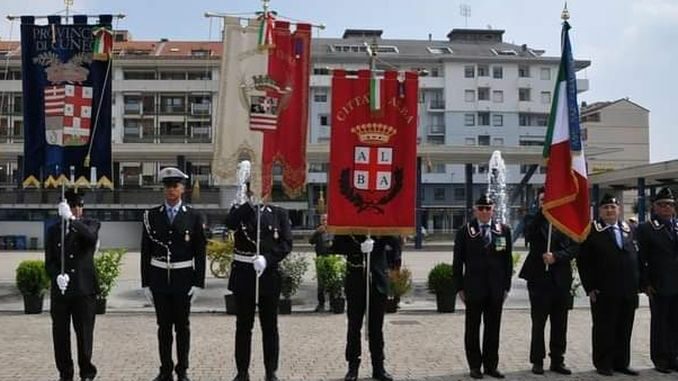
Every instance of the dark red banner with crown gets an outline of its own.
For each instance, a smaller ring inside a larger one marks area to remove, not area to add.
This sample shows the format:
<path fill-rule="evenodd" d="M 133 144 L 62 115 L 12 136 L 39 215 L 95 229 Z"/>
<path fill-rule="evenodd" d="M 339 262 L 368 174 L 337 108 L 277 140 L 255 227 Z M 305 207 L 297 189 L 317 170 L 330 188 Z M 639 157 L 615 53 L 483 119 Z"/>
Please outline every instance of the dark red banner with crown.
<path fill-rule="evenodd" d="M 390 234 L 413 234 L 415 221 L 418 77 L 416 73 L 407 72 L 402 75 L 395 71 L 386 71 L 383 77 L 375 78 L 369 70 L 361 70 L 356 77 L 347 77 L 345 70 L 335 70 L 332 82 L 332 115 L 330 157 L 330 170 L 328 184 L 328 224 L 331 231 L 341 234 L 346 233 L 383 235 Z"/>

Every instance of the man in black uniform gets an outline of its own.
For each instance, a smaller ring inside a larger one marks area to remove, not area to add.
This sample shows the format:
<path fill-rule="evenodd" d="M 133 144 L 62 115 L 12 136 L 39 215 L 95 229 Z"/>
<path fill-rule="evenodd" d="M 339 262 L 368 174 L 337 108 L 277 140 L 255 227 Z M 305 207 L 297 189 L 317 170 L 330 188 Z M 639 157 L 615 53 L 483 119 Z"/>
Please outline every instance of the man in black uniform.
<path fill-rule="evenodd" d="M 187 372 L 189 365 L 190 332 L 189 321 L 191 301 L 199 287 L 204 289 L 206 245 L 205 226 L 203 218 L 196 210 L 182 202 L 184 187 L 183 183 L 188 176 L 177 168 L 169 167 L 159 171 L 159 177 L 163 181 L 165 200 L 163 204 L 145 211 L 143 217 L 143 223 L 141 255 L 141 272 L 142 286 L 149 299 L 151 298 L 155 307 L 158 329 L 159 356 L 161 361 L 160 373 L 153 381 L 173 381 L 172 370 L 176 372 L 179 381 L 188 381 Z M 177 363 L 175 367 L 172 358 L 173 328 L 176 333 Z"/>
<path fill-rule="evenodd" d="M 572 374 L 564 365 L 564 356 L 566 348 L 567 326 L 572 278 L 571 260 L 577 255 L 577 245 L 565 235 L 553 228 L 552 233 L 550 251 L 547 251 L 547 245 L 549 224 L 542 212 L 544 193 L 543 187 L 538 190 L 539 211 L 525 222 L 525 238 L 529 246 L 529 253 L 518 276 L 527 281 L 531 310 L 532 329 L 530 351 L 530 361 L 533 365 L 532 372 L 536 374 L 544 374 L 543 362 L 545 355 L 544 331 L 546 320 L 550 318 L 550 341 L 549 345 L 551 362 L 550 369 L 555 372 L 566 375 Z"/>
<path fill-rule="evenodd" d="M 638 305 L 639 275 L 639 262 L 630 226 L 625 222 L 619 220 L 619 205 L 617 199 L 607 193 L 599 202 L 599 219 L 592 222 L 591 232 L 581 247 L 577 263 L 582 284 L 590 299 L 593 324 L 592 331 L 593 355 L 593 363 L 599 374 L 612 377 L 614 371 L 629 375 L 639 375 L 636 371 L 628 367 L 630 363 L 631 337 L 635 312 Z"/>
<path fill-rule="evenodd" d="M 667 373 L 678 369 L 678 225 L 675 219 L 675 199 L 672 192 L 669 188 L 663 188 L 657 194 L 653 204 L 653 214 L 650 220 L 639 225 L 637 232 L 637 239 L 641 261 L 641 287 L 650 299 L 651 315 L 651 358 L 658 372 Z"/>
<path fill-rule="evenodd" d="M 393 377 L 384 369 L 384 351 L 383 326 L 386 299 L 388 294 L 388 286 L 387 265 L 385 247 L 387 241 L 386 237 L 379 238 L 375 241 L 362 235 L 340 235 L 335 237 L 331 252 L 345 255 L 347 260 L 347 272 L 345 282 L 345 290 L 347 302 L 347 315 L 348 319 L 347 340 L 345 355 L 348 366 L 348 371 L 345 377 L 345 381 L 354 381 L 358 380 L 358 374 L 361 357 L 361 330 L 366 309 L 366 253 L 370 252 L 370 280 L 369 317 L 368 326 L 369 346 L 373 371 L 372 378 L 382 381 L 392 381 Z"/>
<path fill-rule="evenodd" d="M 465 327 L 465 349 L 471 377 L 478 379 L 484 377 L 479 368 L 483 366 L 485 374 L 497 378 L 505 378 L 497 368 L 501 317 L 503 304 L 510 290 L 512 273 L 512 244 L 510 227 L 492 220 L 494 203 L 486 194 L 477 199 L 474 209 L 475 218 L 458 231 L 455 238 L 453 264 L 453 277 L 460 299 L 466 304 Z M 480 328 L 481 318 L 484 324 L 482 352 L 480 345 Z"/>
<path fill-rule="evenodd" d="M 91 361 L 95 318 L 95 297 L 98 287 L 93 257 L 97 246 L 100 223 L 96 220 L 83 217 L 83 206 L 82 195 L 69 190 L 65 195 L 66 199 L 59 204 L 58 209 L 61 222 L 52 226 L 47 233 L 45 257 L 45 267 L 52 281 L 50 310 L 52 319 L 52 328 L 55 358 L 61 381 L 73 381 L 74 369 L 72 358 L 70 341 L 71 337 L 70 327 L 72 318 L 77 340 L 78 363 L 81 380 L 92 381 L 98 371 Z M 66 224 L 66 230 L 63 263 L 61 253 L 61 224 Z"/>
<path fill-rule="evenodd" d="M 286 210 L 269 204 L 253 205 L 248 201 L 232 208 L 226 219 L 226 226 L 234 232 L 234 260 L 232 264 L 228 287 L 234 293 L 237 309 L 235 347 L 235 356 L 237 371 L 234 381 L 249 381 L 248 372 L 251 354 L 251 342 L 255 311 L 256 282 L 259 282 L 259 296 L 258 301 L 260 322 L 262 331 L 264 360 L 267 381 L 278 381 L 276 374 L 278 368 L 279 350 L 279 338 L 277 322 L 278 301 L 281 289 L 281 280 L 278 265 L 292 250 L 292 236 L 289 218 Z M 260 255 L 257 254 L 257 209 L 260 209 Z"/>
<path fill-rule="evenodd" d="M 320 218 L 320 224 L 316 229 L 309 240 L 309 243 L 314 245 L 316 257 L 328 255 L 330 247 L 332 246 L 333 235 L 327 231 L 327 214 L 322 214 Z M 318 304 L 315 310 L 317 312 L 323 312 L 325 309 L 325 291 L 324 286 L 321 282 L 320 278 L 318 276 L 317 285 L 317 294 Z"/>

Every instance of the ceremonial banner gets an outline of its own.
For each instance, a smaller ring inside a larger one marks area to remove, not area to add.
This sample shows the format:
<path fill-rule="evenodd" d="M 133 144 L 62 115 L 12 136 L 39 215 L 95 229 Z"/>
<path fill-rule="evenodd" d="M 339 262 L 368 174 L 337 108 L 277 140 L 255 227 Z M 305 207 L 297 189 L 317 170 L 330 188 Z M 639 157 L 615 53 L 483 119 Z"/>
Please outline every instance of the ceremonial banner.
<path fill-rule="evenodd" d="M 24 187 L 55 187 L 63 182 L 73 186 L 92 186 L 112 188 L 111 143 L 111 25 L 112 15 L 101 15 L 96 25 L 89 25 L 87 16 L 75 16 L 73 25 L 61 25 L 61 16 L 48 17 L 48 25 L 37 25 L 31 16 L 22 17 L 21 38 L 23 99 L 24 121 Z"/>
<path fill-rule="evenodd" d="M 332 82 L 332 121 L 330 153 L 330 170 L 328 184 L 328 228 L 336 233 L 375 234 L 414 234 L 416 185 L 416 163 L 418 76 L 408 71 L 401 79 L 395 71 L 385 71 L 383 79 L 375 80 L 368 69 L 359 71 L 357 78 L 348 78 L 344 70 L 335 70 Z"/>
<path fill-rule="evenodd" d="M 546 218 L 559 230 L 577 242 L 585 241 L 590 229 L 590 210 L 586 164 L 581 136 L 574 64 L 568 32 L 571 26 L 565 21 L 562 32 L 562 55 L 549 120 L 543 155 L 547 163 L 543 212 Z"/>
<path fill-rule="evenodd" d="M 293 33 L 288 22 L 274 20 L 272 14 L 266 13 L 259 18 L 248 20 L 247 26 L 242 26 L 239 18 L 226 17 L 224 31 L 224 53 L 222 58 L 219 106 L 216 118 L 215 143 L 212 170 L 218 185 L 237 185 L 237 163 L 245 158 L 252 163 L 250 188 L 256 196 L 264 199 L 270 196 L 272 184 L 272 167 L 279 164 L 283 170 L 282 182 L 285 192 L 292 198 L 304 191 L 306 171 L 306 136 L 308 125 L 308 100 L 311 29 L 310 24 L 297 24 Z"/>

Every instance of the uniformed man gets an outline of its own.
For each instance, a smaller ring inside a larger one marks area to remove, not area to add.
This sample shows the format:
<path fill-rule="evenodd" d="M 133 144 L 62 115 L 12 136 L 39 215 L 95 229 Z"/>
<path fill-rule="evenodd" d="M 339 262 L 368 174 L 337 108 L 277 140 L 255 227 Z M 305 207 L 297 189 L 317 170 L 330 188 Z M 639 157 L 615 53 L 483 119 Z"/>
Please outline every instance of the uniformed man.
<path fill-rule="evenodd" d="M 347 256 L 347 269 L 345 283 L 348 322 L 345 355 L 348 366 L 348 371 L 343 380 L 348 381 L 357 381 L 361 357 L 361 330 L 366 309 L 366 253 L 370 252 L 370 289 L 368 330 L 369 346 L 372 364 L 372 378 L 382 381 L 392 381 L 393 377 L 384 369 L 384 350 L 383 327 L 386 300 L 388 293 L 388 270 L 385 249 L 387 238 L 377 238 L 376 242 L 363 235 L 337 235 L 330 251 Z"/>
<path fill-rule="evenodd" d="M 320 223 L 310 238 L 309 243 L 313 245 L 316 253 L 316 257 L 329 255 L 328 254 L 333 241 L 333 235 L 327 231 L 327 214 L 322 214 L 320 217 Z M 325 311 L 325 288 L 318 276 L 317 283 L 317 297 L 318 303 L 315 312 L 321 312 Z"/>
<path fill-rule="evenodd" d="M 466 304 L 465 327 L 465 349 L 471 377 L 477 379 L 484 377 L 480 370 L 482 365 L 485 374 L 495 378 L 505 378 L 497 368 L 501 317 L 503 304 L 510 290 L 512 273 L 512 244 L 510 227 L 492 220 L 494 204 L 488 195 L 483 195 L 476 202 L 474 208 L 475 218 L 460 229 L 457 233 L 454 246 L 453 277 L 460 299 Z M 480 328 L 481 318 L 484 326 L 482 351 L 480 345 Z"/>
<path fill-rule="evenodd" d="M 278 381 L 277 375 L 279 352 L 279 338 L 277 322 L 278 304 L 281 288 L 281 277 L 277 265 L 292 251 L 292 236 L 290 223 L 287 211 L 282 208 L 268 204 L 254 205 L 248 201 L 232 208 L 226 219 L 226 226 L 234 232 L 234 259 L 231 269 L 228 287 L 234 294 L 237 308 L 235 344 L 235 358 L 237 370 L 235 381 L 249 381 L 248 372 L 251 354 L 251 340 L 256 304 L 256 283 L 259 282 L 259 296 L 258 300 L 260 324 L 262 329 L 264 362 L 267 381 Z M 260 226 L 260 252 L 257 254 L 257 226 Z M 257 224 L 258 208 L 260 215 L 260 225 Z"/>
<path fill-rule="evenodd" d="M 52 319 L 52 328 L 55 358 L 61 381 L 73 381 L 74 369 L 71 353 L 71 336 L 70 327 L 72 319 L 77 339 L 78 363 L 81 380 L 93 380 L 98 370 L 91 362 L 95 316 L 95 300 L 98 287 L 93 257 L 97 246 L 100 223 L 96 220 L 83 217 L 83 205 L 82 195 L 69 190 L 65 195 L 66 200 L 57 205 L 61 222 L 54 225 L 48 230 L 46 243 L 45 260 L 46 269 L 52 281 L 50 310 Z M 62 259 L 61 225 L 65 224 L 65 245 Z"/>
<path fill-rule="evenodd" d="M 590 299 L 593 324 L 592 331 L 593 353 L 593 363 L 598 373 L 607 376 L 612 376 L 614 371 L 624 374 L 636 376 L 638 372 L 630 368 L 630 344 L 635 312 L 638 305 L 639 277 L 639 262 L 630 226 L 620 219 L 619 203 L 613 195 L 605 194 L 599 204 L 599 219 L 592 222 L 591 232 L 581 247 L 577 263 L 582 284 Z"/>
<path fill-rule="evenodd" d="M 542 212 L 544 193 L 543 187 L 538 190 L 538 212 L 532 218 L 526 218 L 524 233 L 526 242 L 529 243 L 529 253 L 518 276 L 526 280 L 529 294 L 532 325 L 530 351 L 530 361 L 533 365 L 531 370 L 535 374 L 544 374 L 543 362 L 545 355 L 544 328 L 548 318 L 550 322 L 550 332 L 549 355 L 551 360 L 550 369 L 555 372 L 565 375 L 571 374 L 570 370 L 564 366 L 564 355 L 566 350 L 568 313 L 571 299 L 570 293 L 572 281 L 571 261 L 577 254 L 577 245 L 554 227 L 552 231 L 550 251 L 546 249 L 549 235 L 549 224 Z"/>
<path fill-rule="evenodd" d="M 145 211 L 143 217 L 143 223 L 141 257 L 141 269 L 142 287 L 149 298 L 153 301 L 157 317 L 159 353 L 161 365 L 159 374 L 153 381 L 173 381 L 172 371 L 176 372 L 179 381 L 188 381 L 190 335 L 189 318 L 191 301 L 199 288 L 204 288 L 206 246 L 205 225 L 203 217 L 190 206 L 183 203 L 184 181 L 189 177 L 177 168 L 169 167 L 159 171 L 159 177 L 164 185 L 164 204 Z M 172 358 L 173 328 L 176 333 L 177 363 L 175 367 Z"/>
<path fill-rule="evenodd" d="M 675 198 L 670 188 L 663 188 L 657 194 L 653 203 L 653 213 L 650 220 L 639 225 L 637 232 L 637 239 L 641 261 L 641 287 L 648 296 L 650 301 L 651 315 L 651 358 L 657 371 L 664 373 L 669 373 L 673 370 L 678 372 L 678 224 L 675 219 Z"/>

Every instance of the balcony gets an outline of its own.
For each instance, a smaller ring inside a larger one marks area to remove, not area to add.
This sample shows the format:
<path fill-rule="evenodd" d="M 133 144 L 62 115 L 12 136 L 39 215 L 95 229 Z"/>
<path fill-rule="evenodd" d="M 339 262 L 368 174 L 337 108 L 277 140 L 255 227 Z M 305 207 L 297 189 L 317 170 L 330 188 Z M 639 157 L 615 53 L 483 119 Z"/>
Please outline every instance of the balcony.
<path fill-rule="evenodd" d="M 207 116 L 211 115 L 211 104 L 209 103 L 191 103 L 191 115 L 194 116 Z"/>
<path fill-rule="evenodd" d="M 439 125 L 435 124 L 433 125 L 429 125 L 427 129 L 428 133 L 429 136 L 434 135 L 445 135 L 445 125 Z"/>
<path fill-rule="evenodd" d="M 443 100 L 430 100 L 428 106 L 428 110 L 431 111 L 444 111 L 445 109 L 445 101 Z"/>

